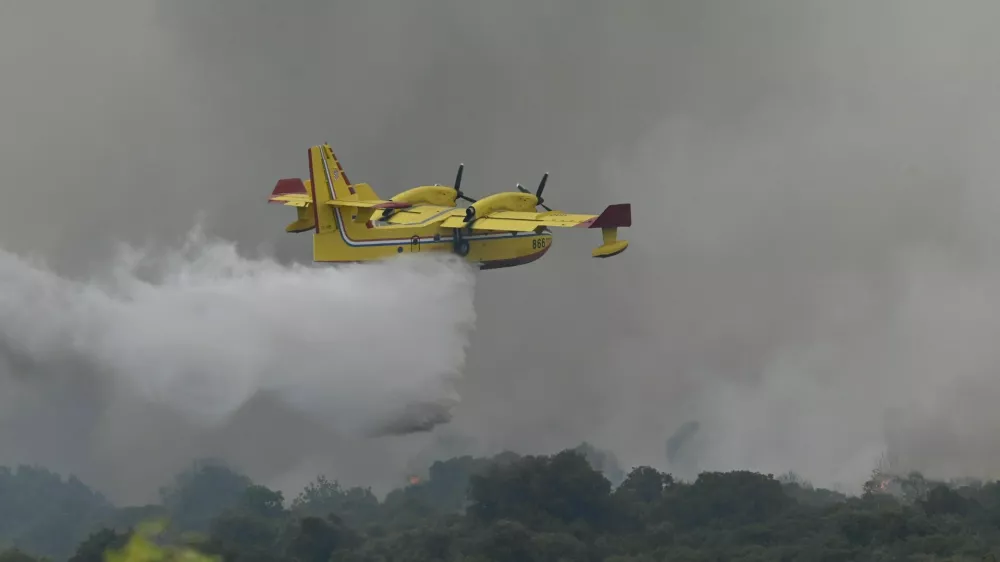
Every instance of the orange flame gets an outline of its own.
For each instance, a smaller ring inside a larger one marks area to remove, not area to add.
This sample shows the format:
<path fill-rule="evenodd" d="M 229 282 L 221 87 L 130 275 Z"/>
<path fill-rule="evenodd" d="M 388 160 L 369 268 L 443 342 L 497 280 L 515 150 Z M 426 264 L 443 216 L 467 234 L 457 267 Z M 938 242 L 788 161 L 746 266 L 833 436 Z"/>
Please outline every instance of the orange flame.
<path fill-rule="evenodd" d="M 410 475 L 409 480 L 410 485 L 416 485 L 420 483 L 421 479 L 417 476 L 411 476 Z"/>

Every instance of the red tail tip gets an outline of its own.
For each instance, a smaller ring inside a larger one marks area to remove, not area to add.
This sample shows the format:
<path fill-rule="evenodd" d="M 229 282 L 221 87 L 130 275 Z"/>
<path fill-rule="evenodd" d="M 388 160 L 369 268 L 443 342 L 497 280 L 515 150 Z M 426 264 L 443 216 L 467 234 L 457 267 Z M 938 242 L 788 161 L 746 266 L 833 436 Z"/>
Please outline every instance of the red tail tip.
<path fill-rule="evenodd" d="M 307 194 L 308 192 L 302 179 L 298 178 L 287 178 L 278 180 L 271 194 L 272 197 L 276 196 L 294 194 Z"/>
<path fill-rule="evenodd" d="M 609 205 L 598 217 L 579 224 L 578 227 L 589 228 L 608 228 L 629 227 L 632 225 L 631 214 L 631 205 L 627 203 Z"/>

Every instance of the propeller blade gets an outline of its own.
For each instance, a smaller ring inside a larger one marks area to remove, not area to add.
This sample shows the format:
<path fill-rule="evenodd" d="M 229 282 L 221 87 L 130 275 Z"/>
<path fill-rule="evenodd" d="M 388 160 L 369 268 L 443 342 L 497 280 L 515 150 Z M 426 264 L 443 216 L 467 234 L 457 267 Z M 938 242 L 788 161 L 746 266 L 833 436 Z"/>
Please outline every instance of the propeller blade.
<path fill-rule="evenodd" d="M 536 192 L 536 195 L 541 202 L 542 197 L 542 193 L 547 182 L 547 180 L 549 175 L 547 171 L 541 180 Z"/>
<path fill-rule="evenodd" d="M 540 182 L 535 194 L 537 199 L 537 204 L 549 211 L 553 210 L 544 204 L 542 196 L 541 196 L 548 179 L 549 174 L 546 172 Z M 526 189 L 525 189 L 519 182 L 517 185 L 518 190 L 524 193 L 531 193 Z"/>
<path fill-rule="evenodd" d="M 469 197 L 464 194 L 461 190 L 461 184 L 464 168 L 464 162 L 459 167 L 457 173 L 454 188 L 456 191 L 456 198 L 465 200 L 474 204 L 477 200 Z"/>
<path fill-rule="evenodd" d="M 548 176 L 548 172 L 546 172 L 540 182 L 536 192 L 536 196 L 538 201 L 538 205 L 540 205 L 546 208 L 544 204 L 544 200 L 542 196 L 542 193 L 547 182 Z"/>

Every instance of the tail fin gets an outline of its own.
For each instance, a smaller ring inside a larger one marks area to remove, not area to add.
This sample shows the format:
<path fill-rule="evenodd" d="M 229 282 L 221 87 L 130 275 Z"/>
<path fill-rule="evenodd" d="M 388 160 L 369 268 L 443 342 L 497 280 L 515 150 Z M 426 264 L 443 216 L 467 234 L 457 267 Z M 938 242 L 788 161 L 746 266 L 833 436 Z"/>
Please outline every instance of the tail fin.
<path fill-rule="evenodd" d="M 348 200 L 356 197 L 347 180 L 339 163 L 328 145 L 309 147 L 309 169 L 316 210 L 317 232 L 322 233 L 337 230 L 337 218 L 331 202 L 341 200 Z"/>
<path fill-rule="evenodd" d="M 310 172 L 313 185 L 316 191 L 316 200 L 318 205 L 323 205 L 330 200 L 357 200 L 357 194 L 355 189 L 350 183 L 341 165 L 329 145 L 325 144 L 321 146 L 314 146 L 310 148 Z"/>
<path fill-rule="evenodd" d="M 310 147 L 309 152 L 310 179 L 304 181 L 298 178 L 279 179 L 268 201 L 296 207 L 298 218 L 286 227 L 286 232 L 303 232 L 313 229 L 318 233 L 337 231 L 338 221 L 342 220 L 340 210 L 347 208 L 354 222 L 367 223 L 376 209 L 409 207 L 410 203 L 398 203 L 380 200 L 368 184 L 351 184 L 338 160 L 328 144 Z"/>
<path fill-rule="evenodd" d="M 374 212 L 379 209 L 400 208 L 411 207 L 410 203 L 399 203 L 379 199 L 370 185 L 365 183 L 351 184 L 332 150 L 328 144 L 310 147 L 310 174 L 315 195 L 319 228 L 317 232 L 325 232 L 337 229 L 337 221 L 342 219 L 339 209 L 349 209 L 351 220 L 356 223 L 365 224 L 370 220 Z"/>

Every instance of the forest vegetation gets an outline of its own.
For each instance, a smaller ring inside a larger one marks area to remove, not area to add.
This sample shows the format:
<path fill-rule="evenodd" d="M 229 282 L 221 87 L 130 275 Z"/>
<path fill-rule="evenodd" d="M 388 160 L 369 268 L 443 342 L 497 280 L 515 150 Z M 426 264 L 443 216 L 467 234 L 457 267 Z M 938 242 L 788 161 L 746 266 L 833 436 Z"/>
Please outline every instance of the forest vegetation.
<path fill-rule="evenodd" d="M 68 561 L 73 562 L 129 562 L 167 560 L 242 562 L 450 562 L 853 561 L 991 561 L 1000 544 L 1000 484 L 991 481 L 933 482 L 916 473 L 890 477 L 876 473 L 856 496 L 817 488 L 791 474 L 777 476 L 746 471 L 704 472 L 688 483 L 647 466 L 620 471 L 587 444 L 550 455 L 525 456 L 509 452 L 489 458 L 460 457 L 432 463 L 425 478 L 395 490 L 381 500 L 368 488 L 344 486 L 320 475 L 293 499 L 257 483 L 230 466 L 210 461 L 196 462 L 161 489 L 158 504 L 118 508 L 79 480 L 33 466 L 0 469 L 0 562 Z M 161 524 L 151 536 L 148 524 Z"/>

